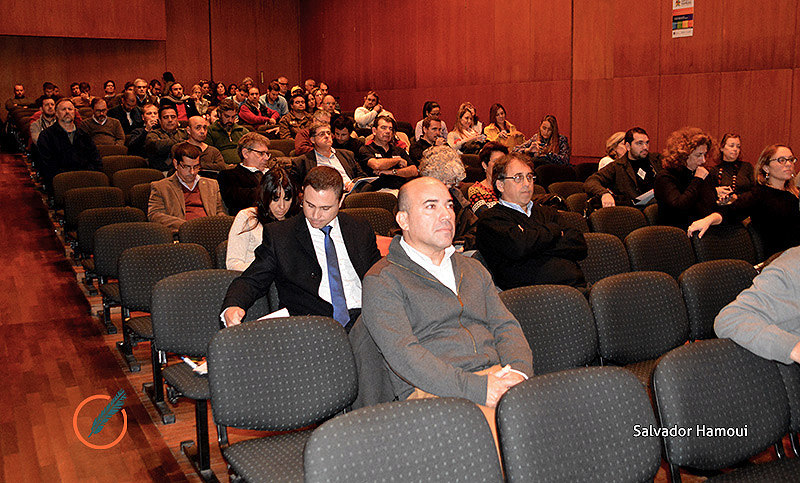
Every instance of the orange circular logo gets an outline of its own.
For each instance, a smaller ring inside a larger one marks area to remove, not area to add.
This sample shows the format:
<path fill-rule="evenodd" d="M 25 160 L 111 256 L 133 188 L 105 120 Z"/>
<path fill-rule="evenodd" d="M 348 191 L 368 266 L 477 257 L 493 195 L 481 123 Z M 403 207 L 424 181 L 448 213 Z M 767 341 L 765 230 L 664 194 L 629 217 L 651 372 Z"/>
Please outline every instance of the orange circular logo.
<path fill-rule="evenodd" d="M 73 416 L 73 429 L 79 441 L 89 448 L 102 450 L 111 448 L 119 443 L 126 433 L 127 429 L 127 415 L 125 409 L 119 409 L 123 417 L 123 427 L 121 432 L 117 438 L 110 443 L 103 445 L 97 445 L 89 442 L 82 436 L 78 428 L 78 416 L 82 408 L 91 401 L 101 399 L 110 401 L 112 398 L 106 395 L 93 395 L 83 400 L 76 409 Z"/>

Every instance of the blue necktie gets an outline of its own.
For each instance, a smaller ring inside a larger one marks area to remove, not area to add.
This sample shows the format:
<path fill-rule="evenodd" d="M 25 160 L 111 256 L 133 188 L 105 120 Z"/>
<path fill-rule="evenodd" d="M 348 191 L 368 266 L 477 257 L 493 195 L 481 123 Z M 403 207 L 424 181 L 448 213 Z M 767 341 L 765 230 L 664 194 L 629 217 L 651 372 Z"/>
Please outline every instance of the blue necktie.
<path fill-rule="evenodd" d="M 326 226 L 321 229 L 326 237 L 324 241 L 327 264 L 329 284 L 333 309 L 333 318 L 343 326 L 347 325 L 350 319 L 347 307 L 343 284 L 339 267 L 337 255 L 335 246 L 330 234 L 332 226 Z"/>

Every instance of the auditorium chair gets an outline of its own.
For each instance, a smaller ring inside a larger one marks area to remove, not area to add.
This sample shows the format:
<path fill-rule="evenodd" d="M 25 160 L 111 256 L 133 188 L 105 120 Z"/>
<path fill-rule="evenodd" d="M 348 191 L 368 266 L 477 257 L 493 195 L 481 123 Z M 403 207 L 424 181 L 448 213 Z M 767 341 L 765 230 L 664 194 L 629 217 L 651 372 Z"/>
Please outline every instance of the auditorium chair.
<path fill-rule="evenodd" d="M 766 252 L 764 245 L 763 239 L 760 233 L 755 229 L 750 221 L 747 219 L 745 225 L 751 238 L 754 247 L 756 259 L 759 264 L 764 261 L 772 255 L 772 254 Z"/>
<path fill-rule="evenodd" d="M 784 384 L 788 398 L 790 413 L 790 441 L 793 454 L 796 458 L 800 458 L 800 440 L 799 436 L 800 432 L 800 365 L 796 364 L 787 365 L 776 362 Z"/>
<path fill-rule="evenodd" d="M 464 165 L 466 177 L 464 181 L 467 182 L 476 182 L 485 179 L 486 175 L 477 154 L 462 154 L 460 155 L 463 166 Z"/>
<path fill-rule="evenodd" d="M 577 177 L 573 168 L 569 165 L 562 165 L 547 164 L 536 167 L 534 171 L 537 184 L 546 187 L 556 182 L 571 181 L 577 181 Z"/>
<path fill-rule="evenodd" d="M 650 388 L 650 377 L 659 357 L 688 340 L 689 325 L 679 286 L 673 278 L 661 272 L 629 272 L 605 278 L 592 285 L 589 298 L 598 334 L 598 351 L 603 364 L 621 365 L 630 370 L 637 376 L 645 387 Z"/>
<path fill-rule="evenodd" d="M 102 159 L 103 171 L 107 176 L 109 180 L 113 180 L 113 174 L 124 169 L 143 168 L 148 168 L 147 160 L 143 157 L 130 155 L 112 155 L 110 156 L 104 156 Z"/>
<path fill-rule="evenodd" d="M 76 249 L 77 243 L 77 236 L 78 218 L 81 213 L 87 209 L 107 207 L 120 207 L 124 206 L 124 196 L 121 190 L 115 187 L 101 186 L 96 187 L 76 188 L 68 190 L 64 195 L 64 234 L 70 245 L 74 249 Z"/>
<path fill-rule="evenodd" d="M 586 213 L 586 203 L 589 198 L 588 194 L 581 192 L 579 193 L 575 193 L 569 196 L 565 199 L 565 203 L 570 211 L 582 214 Z"/>
<path fill-rule="evenodd" d="M 605 233 L 585 233 L 584 237 L 587 245 L 587 257 L 583 260 L 577 262 L 583 273 L 588 287 L 606 277 L 631 271 L 627 252 L 622 242 L 616 236 Z"/>
<path fill-rule="evenodd" d="M 533 365 L 536 376 L 553 372 L 590 365 L 597 357 L 597 335 L 591 310 L 585 296 L 578 290 L 572 287 L 557 285 L 537 285 L 516 288 L 503 291 L 499 295 L 506 307 L 519 322 L 533 353 Z"/>
<path fill-rule="evenodd" d="M 78 188 L 104 186 L 109 186 L 109 180 L 104 173 L 97 171 L 77 170 L 79 171 L 70 171 L 57 174 L 52 180 L 53 190 L 53 202 L 52 206 L 58 216 L 58 211 L 63 209 L 64 205 L 64 194 L 71 189 Z M 63 210 L 60 216 L 63 216 Z"/>
<path fill-rule="evenodd" d="M 800 458 L 786 458 L 762 464 L 747 464 L 749 459 L 775 445 L 781 456 L 782 450 L 781 440 L 790 428 L 791 417 L 784 382 L 774 362 L 763 359 L 728 339 L 700 341 L 675 349 L 661 359 L 653 375 L 654 393 L 661 428 L 684 428 L 690 431 L 665 432 L 662 436 L 671 482 L 681 482 L 680 467 L 708 472 L 738 466 L 735 471 L 710 478 L 706 481 L 745 482 L 759 481 L 780 482 L 798 481 L 800 473 Z M 718 427 L 726 434 L 722 436 L 707 436 Z"/>
<path fill-rule="evenodd" d="M 566 200 L 570 196 L 577 193 L 583 193 L 583 183 L 576 181 L 558 181 L 547 186 L 547 191 L 560 197 Z"/>
<path fill-rule="evenodd" d="M 577 181 L 584 182 L 590 176 L 598 171 L 599 162 L 588 162 L 586 163 L 579 163 L 573 166 L 576 174 Z"/>
<path fill-rule="evenodd" d="M 651 203 L 644 208 L 643 213 L 649 225 L 658 225 L 658 203 Z"/>
<path fill-rule="evenodd" d="M 148 182 L 135 185 L 130 188 L 129 195 L 129 205 L 137 208 L 143 211 L 147 216 L 149 205 L 149 199 L 151 191 L 151 183 Z"/>
<path fill-rule="evenodd" d="M 187 221 L 180 226 L 177 234 L 179 242 L 184 243 L 195 243 L 205 248 L 210 258 L 216 263 L 216 250 L 219 244 L 228 239 L 229 232 L 233 223 L 234 217 L 227 215 L 216 215 L 198 218 Z M 226 268 L 222 265 L 214 268 Z"/>
<path fill-rule="evenodd" d="M 125 250 L 119 258 L 118 280 L 122 314 L 123 341 L 116 343 L 131 372 L 139 372 L 141 366 L 133 354 L 133 347 L 143 341 L 151 341 L 153 337 L 152 324 L 150 314 L 152 289 L 156 282 L 171 275 L 188 271 L 211 268 L 211 260 L 207 251 L 200 245 L 189 243 L 136 246 Z M 155 347 L 151 344 L 151 359 L 155 365 L 161 360 Z M 131 318 L 131 311 L 147 312 L 147 314 Z"/>
<path fill-rule="evenodd" d="M 289 156 L 291 151 L 295 149 L 294 139 L 276 139 L 274 140 L 270 140 L 269 146 L 271 150 L 276 150 L 281 151 L 283 156 Z"/>
<path fill-rule="evenodd" d="M 647 428 L 656 426 L 656 421 L 647 396 L 635 377 L 625 370 L 608 367 L 590 367 L 537 376 L 512 387 L 500 400 L 496 413 L 497 427 L 507 483 L 530 482 L 559 483 L 563 482 L 586 483 L 602 482 L 637 483 L 652 482 L 661 464 L 661 448 L 657 438 L 637 437 L 634 428 Z"/>
<path fill-rule="evenodd" d="M 547 194 L 546 189 L 542 186 L 538 184 L 534 184 L 533 187 L 533 195 L 542 195 Z"/>
<path fill-rule="evenodd" d="M 218 332 L 210 342 L 208 356 L 209 379 L 214 421 L 217 425 L 221 451 L 232 472 L 246 481 L 268 481 L 303 482 L 303 454 L 305 445 L 312 433 L 311 429 L 300 430 L 327 420 L 348 407 L 355 399 L 358 391 L 356 368 L 348 337 L 341 325 L 332 319 L 318 316 L 298 316 L 245 323 Z M 229 444 L 227 426 L 244 429 L 263 431 L 280 431 L 284 433 Z"/>
<path fill-rule="evenodd" d="M 409 140 L 415 139 L 414 127 L 411 123 L 404 121 L 397 121 L 397 132 L 405 133 Z"/>
<path fill-rule="evenodd" d="M 359 409 L 333 418 L 314 430 L 305 447 L 304 457 L 305 483 L 352 482 L 407 482 L 436 481 L 491 482 L 502 483 L 503 479 L 495 445 L 482 411 L 474 404 L 464 399 L 452 398 L 429 398 L 379 404 Z"/>
<path fill-rule="evenodd" d="M 228 240 L 226 239 L 217 245 L 214 253 L 215 265 L 218 268 L 223 269 L 227 268 L 226 264 L 227 254 Z"/>
<path fill-rule="evenodd" d="M 628 253 L 632 271 L 659 271 L 667 273 L 677 280 L 681 273 L 696 262 L 695 256 L 685 230 L 670 226 L 647 226 L 632 231 L 624 240 L 625 246 Z"/>
<path fill-rule="evenodd" d="M 563 211 L 559 210 L 558 212 L 559 216 L 563 222 L 579 231 L 584 234 L 589 233 L 589 228 L 585 217 L 581 214 L 570 211 Z"/>
<path fill-rule="evenodd" d="M 103 310 L 103 322 L 109 334 L 117 333 L 116 327 L 111 320 L 110 311 L 112 307 L 119 306 L 121 302 L 118 281 L 118 261 L 120 256 L 126 249 L 142 245 L 171 243 L 173 239 L 172 231 L 165 226 L 156 223 L 140 222 L 129 222 L 127 223 L 117 223 L 99 228 L 94 234 L 94 271 L 99 279 L 99 290 L 102 296 Z"/>
<path fill-rule="evenodd" d="M 288 153 L 284 153 L 282 150 L 274 149 L 269 149 L 268 151 L 271 157 L 270 160 L 274 162 L 278 160 L 278 158 L 286 157 Z M 293 149 L 290 153 L 294 151 Z M 273 142 L 275 141 L 270 141 Z"/>
<path fill-rule="evenodd" d="M 755 250 L 751 238 L 743 224 L 736 223 L 727 225 L 711 226 L 700 239 L 697 233 L 693 234 L 691 241 L 698 262 L 723 259 L 737 259 L 746 261 L 751 265 L 757 263 Z"/>
<path fill-rule="evenodd" d="M 163 172 L 150 168 L 132 168 L 130 169 L 125 169 L 115 172 L 112 179 L 112 185 L 121 188 L 125 196 L 125 200 L 128 205 L 131 199 L 130 192 L 132 187 L 139 184 L 148 183 L 160 180 L 164 178 Z"/>
<path fill-rule="evenodd" d="M 382 208 L 394 215 L 397 210 L 397 197 L 391 193 L 381 192 L 364 192 L 360 193 L 352 193 L 344 197 L 342 208 L 358 208 L 369 207 Z"/>
<path fill-rule="evenodd" d="M 345 208 L 340 210 L 341 213 L 347 214 L 355 218 L 361 219 L 369 223 L 376 235 L 387 236 L 391 236 L 392 229 L 397 227 L 394 216 L 390 212 L 383 208 L 365 207 L 360 208 Z"/>
<path fill-rule="evenodd" d="M 123 155 L 128 155 L 128 147 L 124 145 L 108 145 L 100 144 L 96 146 L 101 158 L 108 156 Z"/>
<path fill-rule="evenodd" d="M 589 224 L 592 231 L 612 234 L 624 240 L 627 235 L 636 229 L 647 226 L 647 221 L 643 213 L 636 208 L 629 206 L 615 206 L 597 209 L 589 215 Z"/>
<path fill-rule="evenodd" d="M 757 272 L 753 266 L 746 261 L 731 259 L 724 259 L 698 263 L 686 269 L 678 278 L 687 311 L 690 330 L 690 340 L 716 338 L 713 327 L 715 318 L 722 308 L 730 303 L 744 290 L 751 286 Z"/>

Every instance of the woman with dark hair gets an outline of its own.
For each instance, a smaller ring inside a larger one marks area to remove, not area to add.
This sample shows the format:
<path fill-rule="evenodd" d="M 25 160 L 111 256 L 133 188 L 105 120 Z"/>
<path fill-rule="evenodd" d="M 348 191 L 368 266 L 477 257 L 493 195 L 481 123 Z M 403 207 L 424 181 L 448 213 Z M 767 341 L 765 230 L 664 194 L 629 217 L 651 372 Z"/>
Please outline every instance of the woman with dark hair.
<path fill-rule="evenodd" d="M 422 124 L 425 118 L 429 116 L 435 119 L 440 120 L 441 124 L 441 135 L 446 141 L 448 133 L 445 122 L 440 119 L 441 109 L 439 104 L 435 101 L 426 101 L 423 106 L 423 111 L 422 119 L 416 124 L 415 131 L 415 138 L 418 142 L 423 134 L 423 128 Z"/>
<path fill-rule="evenodd" d="M 507 147 L 497 142 L 487 142 L 478 154 L 479 160 L 486 173 L 486 179 L 473 183 L 469 188 L 467 194 L 473 210 L 477 214 L 497 204 L 498 199 L 492 186 L 492 174 L 494 163 L 509 152 Z"/>
<path fill-rule="evenodd" d="M 566 165 L 570 164 L 570 146 L 567 136 L 560 134 L 555 116 L 549 114 L 544 116 L 540 124 L 538 132 L 533 135 L 530 139 L 514 148 L 514 152 L 524 152 L 535 158 L 534 161 L 538 164 L 557 164 Z"/>
<path fill-rule="evenodd" d="M 525 141 L 524 135 L 511 123 L 506 120 L 506 111 L 503 105 L 496 103 L 491 106 L 489 114 L 489 125 L 484 128 L 484 133 L 488 141 L 496 141 L 511 149 Z"/>
<path fill-rule="evenodd" d="M 317 109 L 316 97 L 313 92 L 306 95 L 306 113 L 313 114 Z M 316 91 L 319 88 L 315 88 Z"/>
<path fill-rule="evenodd" d="M 721 163 L 715 168 L 710 171 L 709 181 L 717 190 L 719 205 L 725 205 L 735 200 L 737 196 L 752 189 L 755 183 L 753 166 L 749 163 L 743 161 L 741 157 L 741 148 L 740 135 L 733 133 L 725 133 L 720 143 L 720 151 Z"/>
<path fill-rule="evenodd" d="M 294 215 L 300 211 L 297 189 L 286 172 L 281 167 L 273 167 L 264 174 L 259 185 L 258 198 L 255 206 L 241 210 L 236 216 L 229 232 L 226 265 L 227 269 L 244 271 L 255 258 L 254 251 L 262 242 L 263 226 L 274 221 L 281 221 Z"/>
<path fill-rule="evenodd" d="M 228 97 L 231 97 L 236 95 L 236 91 L 238 90 L 238 87 L 236 83 L 231 83 L 228 87 Z"/>
<path fill-rule="evenodd" d="M 717 194 L 715 188 L 707 179 L 709 172 L 704 166 L 708 157 L 715 155 L 714 142 L 710 135 L 697 128 L 685 127 L 672 133 L 668 138 L 662 158 L 662 171 L 656 175 L 654 186 L 654 194 L 658 203 L 659 219 L 661 224 L 685 228 L 691 223 L 712 213 L 717 210 Z"/>
<path fill-rule="evenodd" d="M 788 146 L 780 144 L 769 145 L 762 151 L 755 168 L 756 183 L 752 190 L 741 194 L 730 205 L 721 207 L 718 211 L 691 224 L 687 230 L 690 237 L 695 231 L 701 237 L 710 226 L 719 224 L 724 221 L 741 220 L 749 216 L 753 228 L 761 237 L 764 247 L 764 254 L 768 257 L 775 253 L 800 245 L 800 203 L 798 197 L 798 188 L 795 177 L 795 168 L 796 158 Z"/>
<path fill-rule="evenodd" d="M 222 82 L 213 83 L 213 87 L 211 101 L 211 106 L 218 106 L 221 101 L 227 98 L 226 91 L 226 85 Z"/>

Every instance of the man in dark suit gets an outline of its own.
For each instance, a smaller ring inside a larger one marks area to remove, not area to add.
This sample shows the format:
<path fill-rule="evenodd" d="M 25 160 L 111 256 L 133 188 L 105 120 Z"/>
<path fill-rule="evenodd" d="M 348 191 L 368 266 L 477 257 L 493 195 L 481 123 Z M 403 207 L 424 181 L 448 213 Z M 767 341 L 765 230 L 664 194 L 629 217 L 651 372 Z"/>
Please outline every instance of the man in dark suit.
<path fill-rule="evenodd" d="M 133 130 L 144 126 L 141 110 L 137 106 L 136 97 L 133 92 L 125 91 L 121 96 L 121 103 L 115 107 L 108 110 L 108 117 L 116 119 L 120 122 L 126 135 L 130 134 Z"/>
<path fill-rule="evenodd" d="M 361 282 L 368 269 L 380 259 L 374 233 L 367 223 L 338 212 L 342 199 L 342 178 L 334 168 L 319 166 L 310 170 L 303 184 L 303 216 L 297 216 L 284 221 L 269 224 L 264 227 L 262 245 L 255 250 L 255 259 L 246 271 L 230 285 L 223 303 L 222 320 L 228 326 L 239 324 L 248 308 L 259 298 L 266 294 L 271 284 L 275 282 L 281 304 L 293 315 L 317 315 L 333 317 L 349 331 L 361 311 Z"/>
<path fill-rule="evenodd" d="M 316 121 L 309 127 L 309 134 L 314 150 L 300 157 L 294 159 L 291 170 L 293 179 L 298 185 L 302 184 L 307 173 L 316 166 L 329 166 L 337 170 L 343 179 L 344 189 L 349 192 L 352 187 L 353 182 L 356 178 L 365 176 L 361 168 L 355 160 L 353 152 L 332 149 L 333 137 L 330 124 Z"/>
<path fill-rule="evenodd" d="M 260 181 L 267 169 L 270 156 L 268 152 L 269 148 L 269 140 L 260 133 L 250 132 L 240 138 L 237 149 L 241 162 L 230 169 L 219 171 L 217 178 L 219 183 L 221 195 L 230 215 L 235 216 L 241 210 L 255 205 Z"/>

